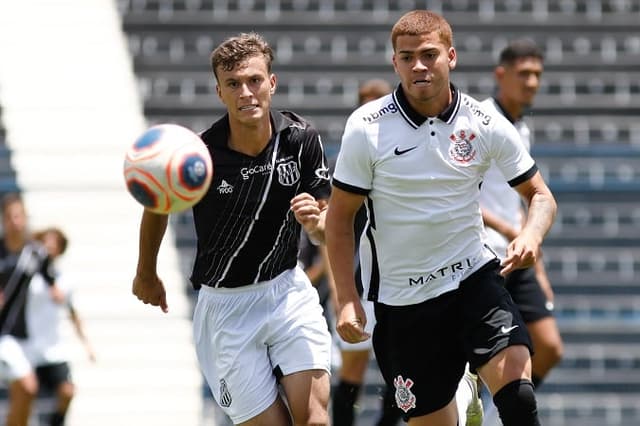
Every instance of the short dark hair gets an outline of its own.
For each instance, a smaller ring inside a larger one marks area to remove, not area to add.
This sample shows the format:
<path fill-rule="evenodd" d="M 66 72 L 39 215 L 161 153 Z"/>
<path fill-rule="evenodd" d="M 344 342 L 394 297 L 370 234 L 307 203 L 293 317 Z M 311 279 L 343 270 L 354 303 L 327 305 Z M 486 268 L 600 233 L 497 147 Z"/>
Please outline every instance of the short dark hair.
<path fill-rule="evenodd" d="M 261 35 L 254 32 L 248 33 L 241 33 L 236 36 L 230 37 L 225 40 L 213 50 L 210 59 L 212 70 L 217 79 L 217 70 L 219 66 L 225 71 L 230 71 L 234 69 L 236 65 L 251 57 L 258 56 L 263 56 L 267 65 L 267 70 L 271 73 L 271 66 L 274 58 L 274 54 L 272 49 L 265 39 Z"/>
<path fill-rule="evenodd" d="M 528 58 L 532 57 L 537 58 L 541 61 L 545 59 L 541 48 L 531 39 L 518 39 L 510 42 L 501 52 L 499 58 L 499 65 L 511 65 L 516 61 L 523 58 Z"/>

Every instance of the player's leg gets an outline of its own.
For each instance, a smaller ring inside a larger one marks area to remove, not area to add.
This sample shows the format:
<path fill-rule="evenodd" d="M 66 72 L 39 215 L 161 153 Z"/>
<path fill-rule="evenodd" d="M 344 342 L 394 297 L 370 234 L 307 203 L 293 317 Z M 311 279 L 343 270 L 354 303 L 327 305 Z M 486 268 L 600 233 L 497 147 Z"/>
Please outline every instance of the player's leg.
<path fill-rule="evenodd" d="M 552 311 L 547 302 L 547 298 L 539 282 L 534 267 L 515 271 L 508 275 L 505 281 L 505 286 L 519 310 L 526 324 L 533 344 L 534 352 L 532 359 L 532 379 L 537 388 L 548 373 L 561 360 L 563 349 L 562 340 Z"/>
<path fill-rule="evenodd" d="M 278 386 L 269 357 L 267 340 L 269 332 L 268 314 L 273 307 L 269 305 L 275 285 L 272 281 L 256 286 L 249 286 L 236 289 L 215 289 L 204 286 L 200 291 L 194 312 L 193 327 L 194 340 L 198 362 L 215 400 L 227 416 L 236 424 L 256 426 L 261 425 L 291 425 L 291 420 L 286 406 L 279 396 Z"/>
<path fill-rule="evenodd" d="M 36 368 L 36 373 L 41 388 L 45 388 L 54 390 L 56 397 L 56 408 L 49 421 L 49 426 L 63 426 L 67 412 L 75 393 L 75 386 L 71 380 L 70 369 L 68 363 L 62 362 L 63 363 L 46 364 Z"/>
<path fill-rule="evenodd" d="M 38 391 L 38 383 L 35 374 L 32 373 L 10 382 L 9 391 L 9 404 L 7 416 L 7 426 L 27 426 L 31 410 L 32 403 L 36 396 Z"/>
<path fill-rule="evenodd" d="M 330 380 L 328 372 L 324 370 L 309 370 L 293 373 L 283 377 L 280 381 L 284 389 L 291 414 L 294 420 L 294 425 L 329 425 L 327 410 L 329 400 L 330 386 Z"/>
<path fill-rule="evenodd" d="M 459 310 L 459 297 L 457 291 L 453 291 L 415 305 L 396 307 L 376 303 L 376 326 L 373 336 L 373 343 L 377 361 L 386 383 L 395 389 L 395 401 L 405 421 L 414 426 L 454 426 L 458 424 L 458 416 L 455 398 L 457 388 L 464 373 L 466 358 L 462 344 L 460 331 L 462 326 Z"/>
<path fill-rule="evenodd" d="M 339 375 L 339 381 L 333 391 L 332 398 L 332 412 L 333 426 L 352 426 L 354 423 L 355 413 L 354 406 L 359 398 L 365 375 L 369 362 L 369 349 L 364 350 L 341 350 L 341 357 L 342 360 Z"/>
<path fill-rule="evenodd" d="M 274 287 L 273 299 L 275 303 L 269 315 L 269 334 L 266 340 L 269 348 L 269 356 L 276 375 L 283 387 L 287 402 L 295 425 L 329 425 L 328 407 L 330 387 L 331 336 L 319 302 L 318 294 L 312 286 L 306 274 L 298 267 L 280 276 Z"/>
<path fill-rule="evenodd" d="M 504 280 L 499 274 L 500 263 L 496 260 L 487 264 L 462 282 L 461 286 L 465 308 L 462 312 L 467 325 L 465 342 L 472 370 L 476 370 L 493 395 L 493 400 L 505 426 L 532 426 L 539 425 L 536 401 L 531 380 L 531 342 L 524 321 L 504 285 Z"/>
<path fill-rule="evenodd" d="M 534 383 L 537 387 L 547 375 L 552 368 L 558 364 L 562 357 L 563 353 L 563 345 L 559 330 L 556 321 L 554 317 L 550 316 L 536 321 L 527 323 L 527 327 L 532 340 L 535 352 L 532 358 L 532 374 Z"/>
<path fill-rule="evenodd" d="M 37 378 L 27 355 L 26 342 L 9 335 L 0 336 L 0 374 L 9 381 L 9 404 L 6 421 L 7 426 L 27 426 L 31 410 L 31 405 L 37 394 L 38 390 L 38 383 Z"/>

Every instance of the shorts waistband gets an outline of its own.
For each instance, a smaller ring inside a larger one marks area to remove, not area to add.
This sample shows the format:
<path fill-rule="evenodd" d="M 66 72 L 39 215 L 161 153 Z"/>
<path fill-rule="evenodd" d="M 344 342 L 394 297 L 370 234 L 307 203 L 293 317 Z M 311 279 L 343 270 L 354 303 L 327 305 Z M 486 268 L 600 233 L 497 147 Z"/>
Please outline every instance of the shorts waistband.
<path fill-rule="evenodd" d="M 215 287 L 203 284 L 201 285 L 200 290 L 213 295 L 236 294 L 246 293 L 246 294 L 265 291 L 264 290 L 268 287 L 276 285 L 285 277 L 295 272 L 295 268 L 286 270 L 270 280 L 234 287 Z"/>

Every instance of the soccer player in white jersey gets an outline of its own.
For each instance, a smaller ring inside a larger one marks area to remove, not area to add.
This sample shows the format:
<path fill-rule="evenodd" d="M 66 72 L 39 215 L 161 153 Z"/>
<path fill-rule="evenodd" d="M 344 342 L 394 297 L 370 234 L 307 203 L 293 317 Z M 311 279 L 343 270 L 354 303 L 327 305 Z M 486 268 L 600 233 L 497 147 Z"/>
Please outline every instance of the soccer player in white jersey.
<path fill-rule="evenodd" d="M 450 72 L 458 61 L 451 29 L 444 17 L 427 10 L 414 10 L 402 16 L 392 28 L 393 66 L 401 82 L 393 93 L 357 109 L 347 121 L 333 179 L 333 188 L 326 220 L 326 239 L 339 302 L 338 332 L 345 341 L 356 342 L 370 337 L 363 330 L 367 320 L 355 287 L 353 275 L 353 217 L 364 201 L 369 219 L 360 242 L 360 257 L 366 297 L 375 302 L 376 326 L 373 333 L 374 350 L 385 381 L 396 388 L 396 401 L 410 425 L 454 426 L 458 423 L 454 395 L 467 361 L 488 386 L 505 426 L 539 425 L 536 400 L 531 379 L 531 343 L 524 321 L 503 285 L 505 275 L 518 268 L 531 266 L 536 260 L 544 237 L 552 225 L 557 206 L 528 151 L 523 147 L 516 129 L 503 116 L 491 113 L 450 83 Z M 482 177 L 493 160 L 505 178 L 524 198 L 529 209 L 525 226 L 509 246 L 502 263 L 485 243 L 484 227 L 478 199 Z"/>
<path fill-rule="evenodd" d="M 541 258 L 532 267 L 514 271 L 505 277 L 505 286 L 519 309 L 529 331 L 535 352 L 532 358 L 532 381 L 537 388 L 548 373 L 561 359 L 563 349 L 562 340 L 553 313 L 553 292 Z M 519 131 L 523 145 L 530 150 L 532 140 L 529 128 L 523 118 L 527 108 L 532 104 L 539 87 L 543 68 L 543 52 L 532 40 L 526 39 L 513 40 L 500 54 L 494 73 L 497 89 L 494 97 L 490 97 L 482 102 L 483 106 L 491 109 L 492 113 L 504 115 Z M 485 174 L 480 193 L 480 201 L 484 222 L 487 227 L 488 243 L 502 258 L 505 254 L 509 242 L 515 238 L 521 230 L 524 214 L 520 195 L 509 188 L 497 167 L 492 165 Z"/>
<path fill-rule="evenodd" d="M 194 314 L 193 329 L 198 361 L 215 399 L 236 425 L 325 425 L 329 423 L 328 414 L 331 337 L 315 290 L 303 270 L 296 264 L 301 225 L 312 239 L 323 242 L 325 206 L 330 192 L 328 168 L 319 134 L 306 120 L 291 112 L 272 110 L 271 103 L 277 80 L 271 69 L 273 50 L 259 34 L 251 33 L 232 37 L 222 42 L 212 53 L 211 62 L 218 96 L 228 112 L 201 135 L 213 158 L 215 174 L 209 191 L 193 209 L 197 241 L 197 252 L 190 280 L 199 292 Z M 156 272 L 157 253 L 167 224 L 167 217 L 144 211 L 140 231 L 140 246 L 137 273 L 133 283 L 133 292 L 142 302 L 168 309 L 165 289 Z M 287 403 L 279 394 L 280 383 Z"/>

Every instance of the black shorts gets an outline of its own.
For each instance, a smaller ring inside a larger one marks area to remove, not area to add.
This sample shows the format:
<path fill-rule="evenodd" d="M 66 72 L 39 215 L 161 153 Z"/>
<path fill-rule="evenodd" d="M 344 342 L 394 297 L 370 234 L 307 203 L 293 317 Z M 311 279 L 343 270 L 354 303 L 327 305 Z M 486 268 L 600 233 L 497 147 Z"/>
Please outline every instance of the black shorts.
<path fill-rule="evenodd" d="M 36 374 L 40 387 L 49 391 L 55 391 L 59 385 L 65 382 L 71 382 L 71 378 L 70 369 L 68 363 L 64 362 L 60 363 L 56 363 L 48 364 L 36 367 Z"/>
<path fill-rule="evenodd" d="M 523 318 L 526 323 L 533 322 L 546 317 L 552 316 L 552 312 L 547 305 L 547 299 L 536 277 L 534 268 L 527 268 L 513 271 L 505 278 L 505 287 L 518 307 Z"/>
<path fill-rule="evenodd" d="M 526 345 L 532 353 L 532 346 L 525 324 L 508 292 L 504 289 L 504 280 L 499 274 L 500 267 L 498 260 L 490 262 L 463 281 L 458 289 L 418 304 L 405 306 L 392 306 L 376 303 L 375 310 L 377 321 L 373 335 L 373 346 L 381 372 L 388 386 L 394 386 L 396 390 L 396 402 L 404 412 L 404 419 L 425 415 L 443 408 L 454 398 L 458 384 L 464 373 L 465 365 L 469 361 L 472 372 L 483 365 L 499 352 L 511 345 Z"/>

